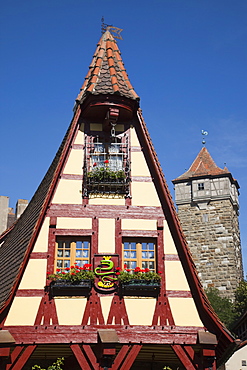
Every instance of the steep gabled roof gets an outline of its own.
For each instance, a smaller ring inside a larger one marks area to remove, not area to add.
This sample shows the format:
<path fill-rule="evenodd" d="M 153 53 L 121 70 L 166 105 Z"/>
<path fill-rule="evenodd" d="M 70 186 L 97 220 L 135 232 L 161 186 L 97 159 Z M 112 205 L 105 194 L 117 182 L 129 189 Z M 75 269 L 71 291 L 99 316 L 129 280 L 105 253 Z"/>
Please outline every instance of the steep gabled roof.
<path fill-rule="evenodd" d="M 131 85 L 124 69 L 120 54 L 115 41 L 107 30 L 100 41 L 81 92 L 77 100 L 83 104 L 77 106 L 72 122 L 56 155 L 48 171 L 31 201 L 23 214 L 16 223 L 0 240 L 0 257 L 1 263 L 0 278 L 3 283 L 0 287 L 0 313 L 8 305 L 15 292 L 31 252 L 45 216 L 46 210 L 56 187 L 57 181 L 71 144 L 73 136 L 77 127 L 80 114 L 85 106 L 83 102 L 88 94 L 101 95 L 110 95 L 117 94 L 129 99 L 137 100 L 138 98 Z M 215 333 L 220 340 L 218 347 L 219 357 L 223 354 L 234 340 L 214 313 L 204 293 L 182 231 L 163 173 L 149 135 L 140 109 L 134 111 L 137 132 L 142 146 L 145 157 L 150 169 L 161 204 L 181 261 L 200 316 L 207 329 Z M 204 166 L 207 170 L 213 166 L 203 161 Z M 199 171 L 206 171 L 201 166 Z"/>
<path fill-rule="evenodd" d="M 188 170 L 183 174 L 174 180 L 172 182 L 176 182 L 180 180 L 185 180 L 196 177 L 204 176 L 206 177 L 211 176 L 230 175 L 230 173 L 226 167 L 222 169 L 217 166 L 206 148 L 207 147 L 203 147 L 198 154 L 196 158 Z"/>
<path fill-rule="evenodd" d="M 119 49 L 115 40 L 109 31 L 106 31 L 102 36 L 98 44 L 83 85 L 80 93 L 77 98 L 77 102 L 82 102 L 89 94 L 97 95 L 104 94 L 115 94 L 135 100 L 139 100 L 138 96 L 134 90 L 130 82 L 123 63 Z"/>

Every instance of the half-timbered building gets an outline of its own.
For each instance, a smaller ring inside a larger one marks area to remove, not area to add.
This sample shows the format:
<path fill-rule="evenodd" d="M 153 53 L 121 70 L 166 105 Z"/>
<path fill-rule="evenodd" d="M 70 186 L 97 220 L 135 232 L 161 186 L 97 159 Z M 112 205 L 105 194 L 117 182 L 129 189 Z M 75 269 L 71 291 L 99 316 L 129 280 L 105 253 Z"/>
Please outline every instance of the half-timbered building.
<path fill-rule="evenodd" d="M 139 98 L 129 80 L 116 42 L 108 29 L 101 37 L 84 83 L 76 100 L 73 118 L 59 149 L 44 178 L 25 211 L 15 224 L 1 236 L 0 253 L 1 266 L 0 307 L 0 353 L 1 369 L 8 370 L 31 369 L 33 365 L 47 366 L 60 357 L 64 357 L 64 369 L 86 370 L 107 369 L 117 370 L 158 369 L 169 366 L 173 369 L 214 369 L 228 357 L 235 344 L 233 338 L 214 313 L 204 293 L 179 223 L 171 197 L 139 106 Z"/>

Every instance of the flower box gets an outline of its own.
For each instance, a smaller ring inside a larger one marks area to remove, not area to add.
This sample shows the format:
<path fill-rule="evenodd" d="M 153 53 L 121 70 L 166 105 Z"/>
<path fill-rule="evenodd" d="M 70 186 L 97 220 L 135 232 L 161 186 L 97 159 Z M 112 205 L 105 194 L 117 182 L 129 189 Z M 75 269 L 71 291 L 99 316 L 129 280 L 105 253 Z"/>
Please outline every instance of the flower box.
<path fill-rule="evenodd" d="M 87 279 L 79 281 L 71 281 L 59 279 L 58 280 L 52 281 L 50 285 L 50 292 L 51 296 L 87 296 L 89 293 L 92 287 L 92 281 Z"/>
<path fill-rule="evenodd" d="M 156 296 L 159 294 L 160 288 L 160 281 L 154 280 L 146 280 L 134 279 L 127 282 L 121 282 L 120 287 L 122 295 L 128 295 L 147 296 Z"/>

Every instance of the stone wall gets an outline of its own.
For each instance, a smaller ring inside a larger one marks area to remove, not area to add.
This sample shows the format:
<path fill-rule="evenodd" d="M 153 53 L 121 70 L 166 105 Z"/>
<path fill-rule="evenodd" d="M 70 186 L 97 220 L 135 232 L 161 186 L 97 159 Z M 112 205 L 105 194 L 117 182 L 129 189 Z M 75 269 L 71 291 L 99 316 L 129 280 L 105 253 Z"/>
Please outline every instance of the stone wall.
<path fill-rule="evenodd" d="M 238 220 L 238 212 L 229 199 L 224 200 L 218 200 L 212 201 L 202 207 L 199 208 L 197 204 L 182 204 L 178 205 L 178 214 L 185 234 L 201 280 L 203 284 L 204 288 L 210 287 L 214 287 L 218 288 L 222 295 L 234 300 L 234 292 L 239 282 L 243 277 L 242 259 L 240 241 L 240 236 Z"/>

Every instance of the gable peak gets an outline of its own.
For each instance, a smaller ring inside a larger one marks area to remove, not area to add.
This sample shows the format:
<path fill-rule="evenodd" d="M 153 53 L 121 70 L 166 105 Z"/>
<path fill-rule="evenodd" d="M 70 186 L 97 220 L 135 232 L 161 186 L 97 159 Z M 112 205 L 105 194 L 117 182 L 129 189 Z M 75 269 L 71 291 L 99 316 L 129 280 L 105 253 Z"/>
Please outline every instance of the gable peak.
<path fill-rule="evenodd" d="M 185 180 L 193 177 L 206 176 L 217 176 L 225 174 L 230 174 L 229 170 L 225 167 L 222 169 L 216 165 L 216 164 L 208 151 L 204 145 L 200 151 L 190 167 L 187 171 L 173 181 L 181 180 Z"/>
<path fill-rule="evenodd" d="M 88 95 L 118 95 L 132 100 L 139 101 L 139 98 L 131 84 L 122 60 L 121 54 L 116 41 L 110 31 L 107 29 L 102 35 L 97 45 L 91 64 L 90 64 L 88 73 L 83 84 L 80 92 L 76 100 L 78 103 L 82 103 Z"/>

